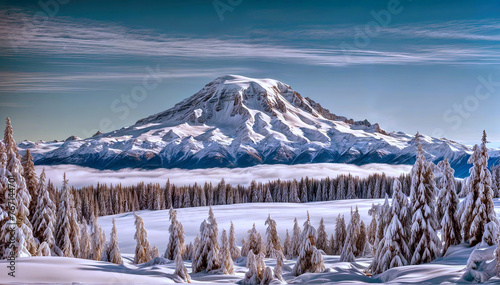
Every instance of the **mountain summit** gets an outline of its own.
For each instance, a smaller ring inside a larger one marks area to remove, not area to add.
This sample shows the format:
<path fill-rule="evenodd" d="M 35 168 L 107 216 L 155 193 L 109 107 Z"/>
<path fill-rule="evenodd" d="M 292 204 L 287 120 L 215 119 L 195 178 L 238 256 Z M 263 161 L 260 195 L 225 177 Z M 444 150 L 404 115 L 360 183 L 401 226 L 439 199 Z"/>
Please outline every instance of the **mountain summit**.
<path fill-rule="evenodd" d="M 70 140 L 64 142 L 38 143 L 24 142 L 19 145 L 22 149 L 31 148 L 36 164 L 73 164 L 101 169 L 142 168 L 174 168 L 243 167 L 261 164 L 294 164 L 301 163 L 334 162 L 361 164 L 373 163 L 410 164 L 414 162 L 416 150 L 413 136 L 402 132 L 389 133 L 381 129 L 378 124 L 372 124 L 367 121 L 354 121 L 332 113 L 308 97 L 303 97 L 288 85 L 274 79 L 256 79 L 235 75 L 226 75 L 217 78 L 203 87 L 200 91 L 166 111 L 138 120 L 134 125 L 104 134 L 97 134 L 91 138 Z M 449 140 L 421 136 L 427 157 L 435 161 L 448 157 L 459 175 L 466 175 L 469 166 L 465 164 L 471 152 L 468 147 Z"/>

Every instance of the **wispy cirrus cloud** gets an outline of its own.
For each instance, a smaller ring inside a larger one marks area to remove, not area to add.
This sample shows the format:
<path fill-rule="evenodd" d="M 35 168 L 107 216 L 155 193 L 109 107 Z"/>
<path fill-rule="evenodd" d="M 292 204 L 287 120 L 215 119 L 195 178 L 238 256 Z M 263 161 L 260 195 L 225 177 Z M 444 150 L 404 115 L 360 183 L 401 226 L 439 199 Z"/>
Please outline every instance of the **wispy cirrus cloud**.
<path fill-rule="evenodd" d="M 376 35 L 369 35 L 373 39 L 387 40 L 400 39 L 424 39 L 429 41 L 428 44 L 433 40 L 458 40 L 475 41 L 496 42 L 500 41 L 500 21 L 496 19 L 488 20 L 474 20 L 448 21 L 436 23 L 434 22 L 424 22 L 409 24 L 393 24 L 383 27 L 379 27 L 376 31 Z M 335 25 L 319 25 L 303 26 L 290 31 L 281 31 L 270 29 L 258 29 L 251 31 L 252 36 L 256 38 L 264 38 L 267 40 L 273 40 L 285 38 L 292 39 L 323 40 L 351 40 L 360 32 L 365 32 L 365 25 L 355 25 L 337 24 Z"/>
<path fill-rule="evenodd" d="M 105 84 L 97 86 L 89 83 L 131 82 L 141 82 L 146 74 L 146 70 L 139 70 L 135 69 L 122 72 L 101 70 L 102 71 L 88 71 L 84 72 L 67 74 L 51 72 L 0 72 L 0 93 L 17 92 L 30 92 L 34 93 L 57 92 L 85 92 L 99 90 L 113 90 L 113 88 L 107 88 Z M 245 73 L 252 72 L 252 69 L 244 68 L 211 68 L 185 69 L 180 69 L 164 70 L 154 75 L 166 79 L 195 78 L 213 78 L 226 73 Z"/>
<path fill-rule="evenodd" d="M 121 58 L 128 56 L 163 57 L 182 59 L 212 59 L 216 60 L 231 59 L 257 59 L 270 62 L 290 62 L 309 65 L 332 66 L 340 66 L 366 64 L 479 64 L 500 64 L 500 52 L 495 45 L 484 45 L 480 46 L 459 44 L 444 41 L 448 39 L 499 41 L 498 31 L 500 24 L 496 21 L 470 24 L 466 22 L 452 22 L 436 24 L 428 23 L 417 25 L 404 25 L 385 27 L 377 37 L 384 38 L 415 38 L 438 39 L 442 41 L 415 45 L 380 45 L 372 44 L 365 48 L 344 49 L 339 46 L 344 41 L 352 41 L 353 34 L 344 26 L 315 27 L 297 31 L 284 32 L 294 36 L 278 35 L 272 40 L 267 41 L 263 34 L 261 40 L 255 38 L 250 40 L 236 37 L 214 38 L 172 35 L 167 35 L 148 30 L 133 29 L 96 21 L 58 17 L 39 25 L 35 25 L 27 14 L 18 11 L 0 12 L 0 47 L 6 57 L 14 57 L 20 53 L 37 54 L 76 58 L 100 57 Z M 312 48 L 290 40 L 302 36 L 330 41 Z M 491 29 L 492 33 L 484 33 L 485 28 Z"/>

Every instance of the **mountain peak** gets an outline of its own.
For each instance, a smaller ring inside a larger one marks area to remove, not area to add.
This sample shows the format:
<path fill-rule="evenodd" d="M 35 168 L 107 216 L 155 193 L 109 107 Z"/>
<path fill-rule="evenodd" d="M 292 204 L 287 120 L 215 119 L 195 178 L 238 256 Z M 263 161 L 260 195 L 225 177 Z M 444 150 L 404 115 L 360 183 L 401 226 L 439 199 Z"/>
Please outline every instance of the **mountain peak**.
<path fill-rule="evenodd" d="M 224 75 L 213 80 L 195 94 L 167 110 L 140 120 L 135 125 L 82 140 L 76 139 L 67 141 L 35 144 L 21 143 L 19 147 L 31 149 L 37 164 L 75 164 L 106 169 L 119 169 L 129 167 L 154 168 L 161 167 L 173 168 L 242 167 L 259 164 L 337 162 L 361 164 L 372 163 L 413 163 L 416 150 L 412 142 L 413 136 L 402 133 L 386 133 L 376 124 L 372 124 L 366 120 L 358 121 L 335 115 L 308 97 L 303 97 L 286 84 L 272 79 L 256 79 L 238 75 Z M 466 146 L 429 137 L 425 142 L 426 155 L 435 162 L 447 156 L 459 176 L 468 172 L 467 160 L 471 152 Z M 494 155 L 496 161 L 500 155 Z"/>

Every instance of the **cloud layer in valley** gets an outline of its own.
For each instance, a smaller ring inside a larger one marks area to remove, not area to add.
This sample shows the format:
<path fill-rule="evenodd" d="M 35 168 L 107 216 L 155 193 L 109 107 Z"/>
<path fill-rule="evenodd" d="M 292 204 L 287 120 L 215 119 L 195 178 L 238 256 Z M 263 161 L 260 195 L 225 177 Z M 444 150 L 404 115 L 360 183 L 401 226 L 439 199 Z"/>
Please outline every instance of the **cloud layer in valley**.
<path fill-rule="evenodd" d="M 218 183 L 223 177 L 225 182 L 234 185 L 249 185 L 251 181 L 264 182 L 277 179 L 287 180 L 292 179 L 299 179 L 303 177 L 317 178 L 334 177 L 340 174 L 350 174 L 361 177 L 366 177 L 373 173 L 384 173 L 389 176 L 398 176 L 403 173 L 408 173 L 412 166 L 408 165 L 369 164 L 361 166 L 346 164 L 317 163 L 317 164 L 282 165 L 258 165 L 253 167 L 229 169 L 225 168 L 197 169 L 192 170 L 180 169 L 159 169 L 151 170 L 125 169 L 117 171 L 95 169 L 71 165 L 40 166 L 36 166 L 37 175 L 44 168 L 48 178 L 57 186 L 61 186 L 64 172 L 71 186 L 79 187 L 101 183 L 129 185 L 134 185 L 139 182 L 164 184 L 169 178 L 171 183 L 178 185 L 187 185 L 206 182 Z"/>

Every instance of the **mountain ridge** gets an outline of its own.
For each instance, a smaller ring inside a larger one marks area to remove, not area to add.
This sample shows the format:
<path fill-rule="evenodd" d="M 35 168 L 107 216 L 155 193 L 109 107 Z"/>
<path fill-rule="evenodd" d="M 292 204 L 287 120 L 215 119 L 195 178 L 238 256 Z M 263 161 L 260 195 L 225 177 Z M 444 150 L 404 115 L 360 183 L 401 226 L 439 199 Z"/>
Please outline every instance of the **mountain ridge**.
<path fill-rule="evenodd" d="M 325 162 L 350 163 L 360 165 L 370 163 L 413 164 L 416 151 L 414 136 L 401 132 L 386 132 L 377 124 L 372 124 L 366 120 L 357 121 L 336 115 L 308 97 L 304 97 L 284 83 L 273 79 L 255 79 L 237 75 L 224 75 L 208 83 L 198 92 L 166 110 L 139 120 L 134 125 L 85 139 L 73 138 L 64 142 L 43 143 L 21 142 L 20 149 L 31 149 L 36 164 L 73 164 L 101 169 L 142 168 L 198 168 L 221 167 L 245 167 L 260 164 L 291 164 Z M 427 158 L 435 162 L 447 157 L 459 177 L 466 176 L 469 166 L 466 162 L 472 150 L 466 146 L 450 140 L 433 138 L 423 135 L 421 139 Z M 498 163 L 499 152 L 494 150 L 490 163 Z"/>

